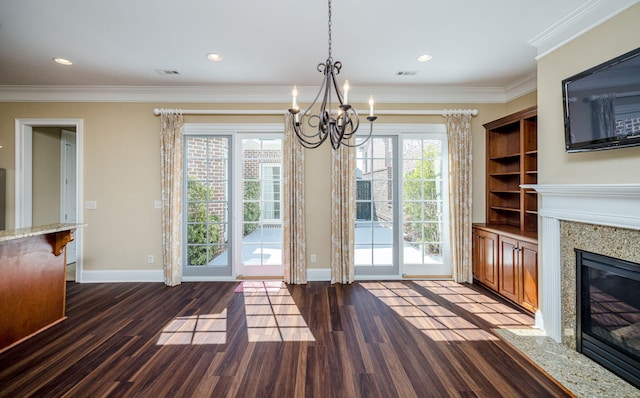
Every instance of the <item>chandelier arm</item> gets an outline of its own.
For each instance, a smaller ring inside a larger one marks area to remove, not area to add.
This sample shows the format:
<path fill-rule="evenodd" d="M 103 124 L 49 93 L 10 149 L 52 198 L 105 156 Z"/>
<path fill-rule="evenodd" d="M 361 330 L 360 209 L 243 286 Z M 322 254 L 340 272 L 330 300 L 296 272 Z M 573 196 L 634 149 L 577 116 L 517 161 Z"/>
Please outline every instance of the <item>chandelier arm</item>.
<path fill-rule="evenodd" d="M 351 145 L 346 141 L 342 142 L 342 145 L 349 147 L 358 147 L 363 145 L 368 142 L 371 138 L 372 137 L 373 121 L 370 121 L 370 129 L 368 134 L 364 140 L 356 144 Z"/>
<path fill-rule="evenodd" d="M 348 133 L 345 132 L 343 139 L 347 139 L 351 138 L 351 136 L 355 135 L 359 127 L 360 122 L 359 120 L 359 116 L 355 108 L 351 107 L 349 107 L 348 112 L 352 113 L 350 114 L 346 112 L 345 113 L 345 117 L 348 116 L 349 124 L 351 124 L 352 128 L 350 132 Z M 355 126 L 353 121 L 352 116 L 354 117 L 355 121 Z"/>
<path fill-rule="evenodd" d="M 340 90 L 337 82 L 336 75 L 337 74 L 339 73 L 340 67 L 336 68 L 337 72 L 335 75 L 333 72 L 333 68 L 332 66 L 331 77 L 332 81 L 335 93 L 336 93 L 338 101 L 340 105 L 343 105 L 343 96 Z M 341 67 L 341 63 L 337 60 L 334 65 L 335 67 L 335 64 L 339 64 Z"/>

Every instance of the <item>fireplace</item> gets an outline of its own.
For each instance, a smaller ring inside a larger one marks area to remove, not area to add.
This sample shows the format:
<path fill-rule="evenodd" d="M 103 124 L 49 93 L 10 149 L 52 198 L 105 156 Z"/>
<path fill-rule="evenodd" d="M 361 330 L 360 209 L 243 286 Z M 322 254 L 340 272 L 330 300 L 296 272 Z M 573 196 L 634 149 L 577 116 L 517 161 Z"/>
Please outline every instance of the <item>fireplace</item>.
<path fill-rule="evenodd" d="M 576 288 L 577 306 L 576 319 L 577 323 L 576 346 L 577 350 L 623 378 L 640 389 L 640 264 L 582 250 L 576 248 Z"/>

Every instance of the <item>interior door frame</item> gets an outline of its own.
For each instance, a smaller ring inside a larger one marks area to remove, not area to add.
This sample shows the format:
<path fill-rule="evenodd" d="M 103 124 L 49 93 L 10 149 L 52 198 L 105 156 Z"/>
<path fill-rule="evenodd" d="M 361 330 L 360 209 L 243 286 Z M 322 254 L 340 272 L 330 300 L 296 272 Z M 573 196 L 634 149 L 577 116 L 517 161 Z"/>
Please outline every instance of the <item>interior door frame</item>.
<path fill-rule="evenodd" d="M 60 150 L 60 223 L 75 223 L 78 204 L 75 195 L 77 191 L 75 176 L 77 172 L 77 168 L 75 163 L 76 141 L 76 132 L 62 128 L 61 131 Z M 77 245 L 75 240 L 67 244 L 67 264 L 76 263 L 76 249 Z M 71 203 L 76 205 L 71 208 L 76 211 L 68 212 L 74 216 L 70 220 L 66 218 L 68 208 Z M 68 165 L 69 159 L 73 159 L 72 169 Z M 68 192 L 68 187 L 73 185 L 73 193 Z M 74 148 L 70 157 L 69 155 L 69 147 Z M 70 179 L 66 178 L 70 175 L 74 177 Z"/>
<path fill-rule="evenodd" d="M 32 227 L 32 167 L 33 163 L 32 150 L 33 127 L 46 127 L 75 128 L 76 140 L 76 219 L 78 224 L 83 224 L 83 214 L 82 210 L 83 196 L 83 119 L 49 118 L 15 118 L 15 215 L 14 219 L 15 229 Z M 76 282 L 82 282 L 83 234 L 82 228 L 77 228 L 74 234 L 77 248 L 76 273 Z"/>

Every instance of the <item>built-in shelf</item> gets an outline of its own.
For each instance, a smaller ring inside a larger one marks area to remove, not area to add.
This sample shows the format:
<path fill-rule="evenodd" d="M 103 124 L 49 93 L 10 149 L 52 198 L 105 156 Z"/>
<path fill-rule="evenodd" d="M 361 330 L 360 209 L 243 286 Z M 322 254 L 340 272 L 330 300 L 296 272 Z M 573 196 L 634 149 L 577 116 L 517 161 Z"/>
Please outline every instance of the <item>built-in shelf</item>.
<path fill-rule="evenodd" d="M 537 154 L 537 109 L 533 107 L 484 125 L 486 130 L 487 214 L 486 223 L 490 225 L 514 227 L 528 234 L 537 231 L 537 196 L 533 190 L 521 188 L 522 184 L 537 184 L 538 175 Z"/>
<path fill-rule="evenodd" d="M 520 209 L 518 208 L 500 207 L 496 206 L 495 207 L 491 207 L 492 210 L 502 211 L 513 212 L 520 212 Z"/>

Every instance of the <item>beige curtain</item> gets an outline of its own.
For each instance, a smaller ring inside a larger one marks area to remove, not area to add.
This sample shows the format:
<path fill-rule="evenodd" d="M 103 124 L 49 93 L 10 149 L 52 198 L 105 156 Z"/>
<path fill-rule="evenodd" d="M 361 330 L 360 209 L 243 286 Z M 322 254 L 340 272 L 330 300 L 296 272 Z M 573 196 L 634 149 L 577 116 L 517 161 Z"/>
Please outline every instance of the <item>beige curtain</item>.
<path fill-rule="evenodd" d="M 345 284 L 354 282 L 354 261 L 355 249 L 354 244 L 355 222 L 355 173 L 356 169 L 355 148 L 351 147 L 341 146 L 336 150 L 332 150 L 332 183 L 331 194 L 332 204 L 331 223 L 332 227 L 331 232 L 331 283 L 340 283 Z"/>
<path fill-rule="evenodd" d="M 284 149 L 283 188 L 284 219 L 283 226 L 283 247 L 284 281 L 291 284 L 305 284 L 307 280 L 305 223 L 304 184 L 304 153 L 303 148 L 296 136 L 292 126 L 291 114 L 287 112 L 285 116 L 285 135 L 283 145 Z"/>
<path fill-rule="evenodd" d="M 161 188 L 163 204 L 162 213 L 162 226 L 164 283 L 169 286 L 180 285 L 182 272 L 181 255 L 182 213 L 182 181 L 183 159 L 183 115 L 178 111 L 165 110 L 160 114 L 161 126 Z"/>
<path fill-rule="evenodd" d="M 471 113 L 451 113 L 444 115 L 447 129 L 449 160 L 449 193 L 450 215 L 450 236 L 452 260 L 452 277 L 457 282 L 472 282 L 471 252 L 472 238 L 472 149 Z"/>

